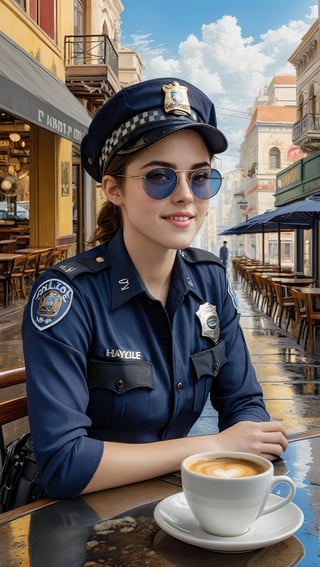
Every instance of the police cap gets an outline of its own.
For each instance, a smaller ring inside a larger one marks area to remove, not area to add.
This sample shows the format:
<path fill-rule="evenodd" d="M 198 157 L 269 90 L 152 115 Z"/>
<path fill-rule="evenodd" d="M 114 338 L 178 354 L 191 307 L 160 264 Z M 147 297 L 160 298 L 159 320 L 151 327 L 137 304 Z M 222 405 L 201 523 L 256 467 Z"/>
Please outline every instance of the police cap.
<path fill-rule="evenodd" d="M 177 131 L 187 128 L 196 129 L 202 137 L 213 154 L 221 153 L 227 149 L 227 141 L 224 135 L 217 127 L 215 108 L 213 103 L 201 90 L 184 80 L 170 77 L 153 79 L 135 84 L 119 91 L 97 111 L 81 144 L 81 156 L 83 168 L 99 183 L 115 155 L 131 153 L 147 146 Z"/>

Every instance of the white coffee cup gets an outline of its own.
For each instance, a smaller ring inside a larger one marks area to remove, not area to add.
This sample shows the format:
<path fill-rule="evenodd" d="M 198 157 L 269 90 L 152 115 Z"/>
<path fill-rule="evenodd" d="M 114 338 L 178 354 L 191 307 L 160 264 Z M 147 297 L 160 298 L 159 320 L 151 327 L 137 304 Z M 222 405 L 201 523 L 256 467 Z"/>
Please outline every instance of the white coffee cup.
<path fill-rule="evenodd" d="M 184 459 L 181 465 L 182 488 L 187 502 L 192 512 L 202 527 L 206 532 L 220 536 L 235 536 L 243 534 L 250 529 L 258 517 L 272 512 L 288 504 L 295 496 L 296 488 L 292 479 L 285 475 L 274 476 L 274 468 L 272 462 L 260 456 L 242 452 L 224 452 L 210 452 L 195 454 Z M 285 483 L 290 491 L 285 497 L 277 499 L 273 504 L 266 504 L 273 488 L 280 483 Z"/>

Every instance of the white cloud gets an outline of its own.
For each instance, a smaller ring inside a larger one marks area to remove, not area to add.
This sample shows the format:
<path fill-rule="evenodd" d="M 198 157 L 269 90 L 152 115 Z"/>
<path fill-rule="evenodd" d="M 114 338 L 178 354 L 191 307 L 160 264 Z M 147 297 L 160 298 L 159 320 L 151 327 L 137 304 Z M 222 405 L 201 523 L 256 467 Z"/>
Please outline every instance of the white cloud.
<path fill-rule="evenodd" d="M 151 34 L 135 35 L 133 39 L 132 48 L 137 50 L 145 66 L 144 79 L 162 76 L 174 76 L 181 77 L 200 87 L 215 103 L 218 119 L 218 124 L 225 133 L 229 141 L 229 151 L 222 155 L 224 173 L 236 166 L 238 153 L 249 119 L 248 110 L 263 87 L 270 82 L 274 75 L 285 74 L 295 75 L 295 68 L 287 61 L 311 25 L 310 21 L 318 17 L 318 7 L 313 5 L 305 21 L 291 21 L 277 29 L 267 31 L 256 41 L 251 37 L 243 37 L 241 28 L 235 16 L 225 16 L 214 22 L 202 26 L 198 36 L 194 33 L 181 42 L 176 57 L 166 57 L 165 46 L 154 45 Z"/>

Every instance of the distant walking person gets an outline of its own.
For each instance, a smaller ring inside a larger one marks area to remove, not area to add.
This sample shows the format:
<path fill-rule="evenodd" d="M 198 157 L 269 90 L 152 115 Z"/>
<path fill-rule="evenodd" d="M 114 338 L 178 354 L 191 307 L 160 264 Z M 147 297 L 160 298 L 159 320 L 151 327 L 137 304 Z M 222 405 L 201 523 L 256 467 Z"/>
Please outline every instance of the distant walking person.
<path fill-rule="evenodd" d="M 228 261 L 228 257 L 229 251 L 227 245 L 227 241 L 224 241 L 223 244 L 224 245 L 220 247 L 219 256 L 220 259 L 225 267 L 227 266 Z"/>

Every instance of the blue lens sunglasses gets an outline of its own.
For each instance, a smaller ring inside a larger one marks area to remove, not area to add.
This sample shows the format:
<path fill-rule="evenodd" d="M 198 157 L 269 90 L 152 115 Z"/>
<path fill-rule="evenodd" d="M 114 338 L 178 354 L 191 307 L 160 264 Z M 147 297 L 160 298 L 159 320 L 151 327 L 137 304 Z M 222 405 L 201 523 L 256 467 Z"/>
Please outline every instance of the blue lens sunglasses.
<path fill-rule="evenodd" d="M 116 177 L 123 178 L 134 178 L 142 180 L 144 190 L 147 195 L 153 199 L 160 200 L 166 198 L 174 192 L 178 181 L 178 173 L 191 173 L 188 180 L 192 192 L 196 198 L 203 200 L 207 200 L 216 195 L 220 188 L 222 181 L 222 177 L 219 171 L 215 169 L 183 170 L 174 170 L 170 168 L 158 168 L 149 171 L 145 176 L 133 175 L 116 175 Z"/>

